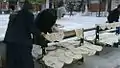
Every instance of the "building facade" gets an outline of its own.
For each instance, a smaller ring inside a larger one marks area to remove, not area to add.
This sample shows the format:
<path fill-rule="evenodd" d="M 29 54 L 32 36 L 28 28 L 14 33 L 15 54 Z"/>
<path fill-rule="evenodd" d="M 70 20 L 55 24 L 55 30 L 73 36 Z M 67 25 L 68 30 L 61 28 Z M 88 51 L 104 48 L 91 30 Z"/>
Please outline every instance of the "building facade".
<path fill-rule="evenodd" d="M 91 12 L 97 12 L 97 11 L 106 11 L 106 10 L 110 11 L 110 10 L 112 10 L 117 7 L 118 4 L 120 4 L 120 0 L 62 0 L 63 2 L 67 3 L 67 2 L 69 2 L 69 1 L 73 1 L 73 2 L 76 1 L 77 2 L 77 1 L 83 1 L 86 2 L 87 5 L 88 5 L 88 11 L 91 11 Z M 8 0 L 3 0 L 2 2 L 0 2 L 0 9 L 8 9 L 9 5 L 14 4 L 17 5 L 17 1 L 19 1 L 20 2 L 20 4 L 25 1 L 24 0 L 9 0 L 9 1 Z M 46 3 L 46 6 L 48 9 L 49 3 Z M 61 1 L 61 0 L 52 0 L 54 3 L 55 1 Z M 46 2 L 48 2 L 49 0 L 46 0 Z M 8 1 L 7 3 L 6 1 Z M 36 5 L 34 5 L 36 7 Z M 39 7 L 37 7 L 38 9 Z M 9 2 L 9 4 L 8 3 Z M 38 5 L 37 5 L 38 6 Z"/>
<path fill-rule="evenodd" d="M 101 0 L 89 0 L 89 2 L 88 11 L 95 12 L 101 11 L 105 11 L 106 5 L 106 1 L 104 0 L 105 1 Z"/>
<path fill-rule="evenodd" d="M 120 4 L 120 0 L 89 0 L 90 2 L 89 11 L 99 11 L 97 10 L 105 11 L 108 10 L 106 11 L 110 11 L 114 9 Z"/>
<path fill-rule="evenodd" d="M 117 7 L 120 3 L 120 0 L 112 0 L 111 6 L 111 10 L 112 10 Z"/>

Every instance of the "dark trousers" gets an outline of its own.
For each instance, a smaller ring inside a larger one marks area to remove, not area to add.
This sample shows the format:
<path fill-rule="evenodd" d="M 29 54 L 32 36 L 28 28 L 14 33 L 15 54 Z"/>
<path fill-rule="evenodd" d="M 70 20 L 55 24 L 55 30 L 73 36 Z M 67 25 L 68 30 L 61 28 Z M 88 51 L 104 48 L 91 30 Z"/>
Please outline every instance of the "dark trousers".
<path fill-rule="evenodd" d="M 108 17 L 108 23 L 119 22 L 119 17 L 118 19 L 114 19 L 110 18 L 110 20 Z"/>
<path fill-rule="evenodd" d="M 73 14 L 73 10 L 71 8 L 70 10 L 70 16 L 74 15 Z"/>
<path fill-rule="evenodd" d="M 7 58 L 6 64 L 6 68 L 34 68 L 34 64 L 31 52 L 32 50 L 32 45 L 24 45 L 12 43 L 7 43 L 7 51 L 6 60 Z"/>

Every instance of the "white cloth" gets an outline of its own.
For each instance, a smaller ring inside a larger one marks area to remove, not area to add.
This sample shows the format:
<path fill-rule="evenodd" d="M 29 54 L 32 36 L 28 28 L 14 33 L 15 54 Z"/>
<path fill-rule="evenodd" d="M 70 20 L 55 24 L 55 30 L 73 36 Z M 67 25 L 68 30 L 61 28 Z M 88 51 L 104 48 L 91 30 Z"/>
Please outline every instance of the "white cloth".
<path fill-rule="evenodd" d="M 41 54 L 42 56 L 42 50 L 40 46 L 38 45 L 33 45 L 32 54 L 33 57 L 37 59 L 37 57 L 38 59 Z"/>
<path fill-rule="evenodd" d="M 108 44 L 113 45 L 114 42 L 118 42 L 119 36 L 120 35 L 115 35 L 115 33 L 101 33 L 103 34 L 99 34 L 99 42 L 101 42 L 105 44 Z M 94 40 L 95 38 L 95 34 L 94 36 L 88 37 L 85 38 L 88 40 Z"/>
<path fill-rule="evenodd" d="M 78 51 L 82 53 L 82 51 L 84 55 L 88 55 L 89 56 L 95 55 L 96 51 L 91 49 L 89 49 L 85 47 L 79 47 L 76 49 L 80 50 Z M 88 54 L 86 54 L 86 53 L 87 53 Z"/>
<path fill-rule="evenodd" d="M 102 33 L 104 34 L 100 34 L 100 42 L 105 43 L 112 45 L 113 45 L 114 42 L 118 42 L 118 37 L 119 36 L 115 35 L 115 33 Z"/>
<path fill-rule="evenodd" d="M 59 41 L 63 40 L 64 36 L 64 35 L 63 31 L 58 31 L 60 32 L 50 33 L 49 35 L 49 33 L 43 36 L 48 40 L 51 41 Z"/>
<path fill-rule="evenodd" d="M 84 38 L 84 34 L 83 29 L 75 29 L 76 35 L 78 38 Z"/>
<path fill-rule="evenodd" d="M 53 51 L 49 51 L 46 53 L 48 54 L 43 57 L 43 61 L 44 61 L 46 65 L 54 68 L 62 68 L 64 64 L 64 63 L 69 64 L 71 64 L 75 58 L 76 61 L 77 60 L 82 58 L 83 56 L 84 55 L 91 56 L 95 54 L 97 50 L 98 51 L 101 51 L 99 50 L 100 48 L 95 45 L 90 44 L 86 42 L 85 42 L 83 46 L 79 46 L 77 45 L 81 42 L 79 41 L 67 41 L 65 42 L 66 41 L 57 43 L 57 46 L 61 46 L 65 48 L 59 48 Z M 33 51 L 32 52 L 34 57 L 39 57 L 40 54 L 42 54 L 41 47 L 36 45 L 33 45 Z"/>
<path fill-rule="evenodd" d="M 86 43 L 82 46 L 93 50 L 100 51 L 102 51 L 103 47 L 102 49 L 102 46 L 93 45 L 93 44 L 86 42 L 84 42 Z"/>
<path fill-rule="evenodd" d="M 51 56 L 47 55 L 49 56 L 44 56 L 43 60 L 44 60 L 46 65 L 54 68 L 62 68 L 64 64 L 64 62 L 59 61 L 57 57 Z"/>

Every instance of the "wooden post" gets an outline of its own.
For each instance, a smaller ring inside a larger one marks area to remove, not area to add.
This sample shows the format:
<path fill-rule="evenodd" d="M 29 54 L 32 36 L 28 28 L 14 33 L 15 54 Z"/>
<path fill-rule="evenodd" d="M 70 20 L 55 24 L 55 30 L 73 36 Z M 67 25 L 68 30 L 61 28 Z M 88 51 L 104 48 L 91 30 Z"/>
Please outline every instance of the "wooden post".
<path fill-rule="evenodd" d="M 102 16 L 101 15 L 101 12 L 102 0 L 99 0 L 99 12 L 98 17 Z"/>
<path fill-rule="evenodd" d="M 96 33 L 95 44 L 97 44 L 97 42 L 99 39 L 99 26 L 97 26 L 96 29 Z"/>

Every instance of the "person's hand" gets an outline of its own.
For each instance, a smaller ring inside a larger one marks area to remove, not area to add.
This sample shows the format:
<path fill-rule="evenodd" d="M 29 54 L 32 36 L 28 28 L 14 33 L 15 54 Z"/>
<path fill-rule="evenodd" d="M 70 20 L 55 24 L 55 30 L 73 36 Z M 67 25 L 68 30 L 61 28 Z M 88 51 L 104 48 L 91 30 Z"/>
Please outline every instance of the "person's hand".
<path fill-rule="evenodd" d="M 49 42 L 43 35 L 35 36 L 34 34 L 33 39 L 34 37 L 33 42 L 34 44 L 39 45 L 42 47 L 47 47 L 47 45 Z"/>
<path fill-rule="evenodd" d="M 39 40 L 38 43 L 41 47 L 47 47 L 49 45 L 46 45 L 50 42 L 42 35 L 39 35 L 41 36 L 37 39 Z"/>

